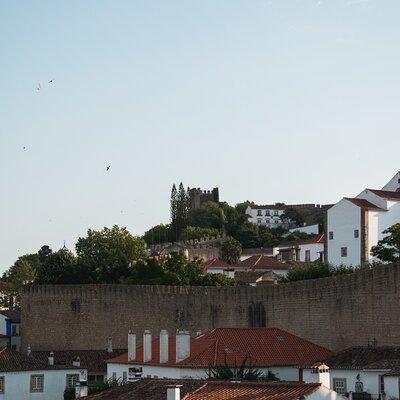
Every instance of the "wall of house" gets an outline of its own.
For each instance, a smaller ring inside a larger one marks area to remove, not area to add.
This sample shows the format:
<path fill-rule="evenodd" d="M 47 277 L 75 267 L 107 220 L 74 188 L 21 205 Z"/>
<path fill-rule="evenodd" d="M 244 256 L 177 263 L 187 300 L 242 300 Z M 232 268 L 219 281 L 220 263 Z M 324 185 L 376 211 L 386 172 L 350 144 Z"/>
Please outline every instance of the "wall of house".
<path fill-rule="evenodd" d="M 333 350 L 341 349 L 354 345 L 365 345 L 374 338 L 382 345 L 400 345 L 400 321 L 399 294 L 400 280 L 399 265 L 381 266 L 347 275 L 276 285 L 225 287 L 185 287 L 118 285 L 31 285 L 23 287 L 21 300 L 22 306 L 22 349 L 30 344 L 33 350 L 102 349 L 108 336 L 112 336 L 114 348 L 126 348 L 126 334 L 131 329 L 141 336 L 144 329 L 149 329 L 154 333 L 166 328 L 171 334 L 178 328 L 190 330 L 194 335 L 198 330 L 205 331 L 218 327 L 245 327 L 262 325 L 279 327 Z M 38 324 L 37 321 L 49 321 L 45 324 Z"/>
<path fill-rule="evenodd" d="M 327 226 L 328 262 L 334 265 L 342 265 L 340 264 L 358 266 L 361 262 L 361 209 L 349 201 L 344 199 L 343 199 L 327 211 Z M 347 257 L 341 257 L 341 247 L 347 247 Z M 354 239 L 354 230 L 359 229 L 359 237 Z M 333 232 L 334 236 L 332 240 L 329 239 L 329 232 Z"/>
<path fill-rule="evenodd" d="M 70 370 L 55 370 L 12 372 L 0 372 L 0 376 L 4 376 L 5 380 L 5 390 L 3 394 L 0 394 L 0 400 L 63 400 L 63 396 L 66 385 L 66 378 L 67 374 L 76 374 L 80 372 L 75 369 Z M 30 393 L 30 375 L 44 374 L 44 392 Z"/>
<path fill-rule="evenodd" d="M 382 190 L 395 191 L 397 191 L 400 187 L 400 172 L 398 172 L 383 188 Z"/>
<path fill-rule="evenodd" d="M 319 225 L 317 224 L 313 224 L 315 225 L 311 225 L 289 229 L 289 232 L 293 233 L 294 232 L 302 232 L 308 234 L 312 234 L 317 235 L 319 232 Z"/>
<path fill-rule="evenodd" d="M 384 382 L 386 397 L 388 399 L 399 399 L 400 397 L 399 384 L 399 377 L 397 376 L 387 376 L 384 378 Z"/>
<path fill-rule="evenodd" d="M 320 255 L 324 250 L 324 244 L 322 243 L 316 243 L 312 244 L 308 244 L 300 245 L 300 251 L 299 253 L 300 261 L 306 262 L 306 251 L 309 250 L 310 252 L 310 261 L 316 261 L 320 259 Z"/>
<path fill-rule="evenodd" d="M 347 400 L 347 398 L 343 396 L 340 395 L 332 390 L 330 390 L 325 387 L 321 387 L 309 395 L 304 397 L 308 400 Z"/>

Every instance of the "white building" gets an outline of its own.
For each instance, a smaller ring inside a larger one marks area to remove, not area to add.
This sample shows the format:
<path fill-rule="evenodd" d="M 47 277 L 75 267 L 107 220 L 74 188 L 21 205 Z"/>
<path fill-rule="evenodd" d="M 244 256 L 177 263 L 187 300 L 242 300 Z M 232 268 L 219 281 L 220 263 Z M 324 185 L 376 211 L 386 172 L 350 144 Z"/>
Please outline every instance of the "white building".
<path fill-rule="evenodd" d="M 296 261 L 305 262 L 324 261 L 324 234 L 320 234 L 308 239 L 304 239 L 287 242 L 282 243 L 273 248 L 273 254 L 278 260 L 283 261 Z"/>
<path fill-rule="evenodd" d="M 251 256 L 241 261 L 231 267 L 236 275 L 237 270 L 238 271 L 268 272 L 272 272 L 280 276 L 286 276 L 288 272 L 292 267 L 292 265 L 287 263 L 282 262 L 271 256 L 261 254 Z"/>
<path fill-rule="evenodd" d="M 16 310 L 0 310 L 0 335 L 3 335 L 8 338 L 8 345 L 14 350 L 19 351 L 21 346 L 20 329 L 20 311 Z"/>
<path fill-rule="evenodd" d="M 319 224 L 316 224 L 312 225 L 308 225 L 300 227 L 289 229 L 289 232 L 292 233 L 296 232 L 305 233 L 311 235 L 318 235 L 319 233 Z"/>
<path fill-rule="evenodd" d="M 83 395 L 87 394 L 87 370 L 80 367 L 55 365 L 53 356 L 49 354 L 48 360 L 44 363 L 32 355 L 26 355 L 7 348 L 0 348 L 0 400 L 63 400 L 65 387 L 76 387 L 78 381 L 82 385 L 79 390 L 79 395 Z"/>
<path fill-rule="evenodd" d="M 265 226 L 269 228 L 275 228 L 284 224 L 281 218 L 282 215 L 285 211 L 285 207 L 277 205 L 268 205 L 264 206 L 256 205 L 249 205 L 246 210 L 246 214 L 248 217 L 249 222 L 259 225 Z"/>
<path fill-rule="evenodd" d="M 374 261 L 371 250 L 384 236 L 383 231 L 395 224 L 400 222 L 400 173 L 397 173 L 382 190 L 366 189 L 354 198 L 344 198 L 327 211 L 327 261 L 335 265 L 351 265 L 355 266 Z"/>
<path fill-rule="evenodd" d="M 233 270 L 231 265 L 230 265 L 226 262 L 225 261 L 218 258 L 213 258 L 211 259 L 203 262 L 202 265 L 204 269 L 207 273 L 214 274 L 222 274 L 230 278 L 234 278 L 234 270 Z"/>
<path fill-rule="evenodd" d="M 349 395 L 353 400 L 362 399 L 400 399 L 399 387 L 400 381 L 400 348 L 396 347 L 370 347 L 360 346 L 343 350 L 329 357 L 322 363 L 318 363 L 310 369 L 305 369 L 303 373 L 304 382 L 318 382 L 342 395 Z"/>
<path fill-rule="evenodd" d="M 152 335 L 148 330 L 143 333 L 143 346 L 136 348 L 136 334 L 128 333 L 128 352 L 107 361 L 107 375 L 109 379 L 118 379 L 124 381 L 133 381 L 139 378 L 200 379 L 207 379 L 207 372 L 210 366 L 239 366 L 244 362 L 250 364 L 264 373 L 273 372 L 279 380 L 290 381 L 301 381 L 301 366 L 308 365 L 310 360 L 315 361 L 326 357 L 332 353 L 324 348 L 277 328 L 257 328 L 253 329 L 235 328 L 218 328 L 191 339 L 188 332 L 178 332 L 176 336 L 171 338 L 166 331 L 161 331 L 159 337 L 153 340 Z"/>

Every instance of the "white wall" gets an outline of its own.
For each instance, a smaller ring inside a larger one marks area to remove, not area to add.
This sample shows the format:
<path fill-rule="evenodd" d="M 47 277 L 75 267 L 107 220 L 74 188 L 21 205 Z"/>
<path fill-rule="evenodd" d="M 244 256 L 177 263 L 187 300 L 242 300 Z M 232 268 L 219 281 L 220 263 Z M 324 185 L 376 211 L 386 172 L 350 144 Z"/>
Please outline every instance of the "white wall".
<path fill-rule="evenodd" d="M 141 368 L 143 369 L 143 378 L 152 377 L 175 379 L 184 379 L 188 378 L 195 379 L 203 379 L 207 378 L 207 368 L 181 368 L 169 366 L 160 366 L 121 364 L 107 363 L 107 378 L 111 380 L 114 371 L 116 374 L 116 378 L 122 380 L 124 371 L 128 374 L 130 367 Z M 268 368 L 259 368 L 265 375 L 269 370 L 275 374 L 280 380 L 291 381 L 299 381 L 299 370 L 295 367 L 272 367 Z"/>
<path fill-rule="evenodd" d="M 308 400 L 347 400 L 347 398 L 338 394 L 338 393 L 323 386 L 322 386 L 305 398 Z"/>
<path fill-rule="evenodd" d="M 386 397 L 388 399 L 393 398 L 398 399 L 400 398 L 399 387 L 399 377 L 395 376 L 387 376 L 384 378 L 384 382 Z"/>
<path fill-rule="evenodd" d="M 299 261 L 305 262 L 306 260 L 306 251 L 310 249 L 310 260 L 311 262 L 320 260 L 320 252 L 324 252 L 324 243 L 318 243 L 306 244 L 296 245 L 294 241 L 293 245 L 299 248 Z M 289 249 L 293 247 L 291 246 L 284 246 L 280 247 L 278 246 L 273 248 L 273 256 L 277 256 L 278 255 L 280 250 L 285 249 Z"/>
<path fill-rule="evenodd" d="M 284 212 L 284 210 L 269 209 L 271 210 L 252 208 L 249 205 L 246 210 L 246 214 L 250 216 L 248 219 L 251 222 L 255 224 L 259 224 L 257 220 L 261 220 L 261 225 L 263 225 L 271 228 L 279 226 L 283 223 L 280 217 Z M 261 216 L 258 215 L 258 210 L 261 210 Z M 266 215 L 268 210 L 270 215 Z M 274 215 L 276 211 L 278 215 Z"/>
<path fill-rule="evenodd" d="M 66 374 L 78 374 L 80 370 L 73 369 L 71 370 L 34 371 L 14 372 L 0 372 L 0 376 L 5 376 L 5 393 L 0 395 L 0 400 L 63 400 L 63 396 L 66 385 Z M 44 376 L 44 392 L 30 393 L 30 375 L 43 374 Z"/>
<path fill-rule="evenodd" d="M 289 232 L 293 233 L 294 232 L 302 232 L 308 234 L 313 234 L 317 235 L 319 232 L 319 225 L 317 224 L 313 225 L 312 225 L 295 228 L 289 229 Z"/>
<path fill-rule="evenodd" d="M 328 259 L 327 261 L 335 265 L 342 265 L 340 264 L 358 266 L 361 262 L 361 209 L 346 199 L 343 199 L 328 210 L 327 223 L 327 227 Z M 341 247 L 347 247 L 347 257 L 341 257 Z M 359 237 L 354 239 L 354 230 L 359 229 Z M 332 241 L 329 238 L 329 232 L 333 232 L 334 236 Z"/>
<path fill-rule="evenodd" d="M 382 190 L 393 191 L 397 191 L 400 187 L 400 172 L 398 172 L 383 188 Z"/>
<path fill-rule="evenodd" d="M 0 314 L 0 334 L 6 335 L 6 317 L 4 315 Z"/>

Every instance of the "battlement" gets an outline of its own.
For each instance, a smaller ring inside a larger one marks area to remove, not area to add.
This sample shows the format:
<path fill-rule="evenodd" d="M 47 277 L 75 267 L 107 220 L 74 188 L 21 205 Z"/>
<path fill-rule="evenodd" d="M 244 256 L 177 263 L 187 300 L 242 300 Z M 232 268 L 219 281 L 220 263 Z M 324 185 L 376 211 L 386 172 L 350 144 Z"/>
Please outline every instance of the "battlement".
<path fill-rule="evenodd" d="M 179 328 L 187 329 L 193 333 L 199 330 L 205 331 L 217 327 L 276 326 L 334 350 L 356 345 L 364 345 L 375 337 L 381 345 L 400 345 L 400 317 L 398 289 L 400 285 L 400 265 L 388 265 L 358 271 L 352 274 L 286 284 L 254 287 L 249 286 L 227 287 L 199 287 L 112 285 L 29 285 L 22 289 L 22 347 L 29 345 L 36 350 L 89 349 L 99 349 L 104 347 L 105 337 L 112 336 L 115 347 L 126 348 L 126 335 L 129 329 L 141 332 L 146 328 L 158 333 L 162 328 L 173 332 Z"/>

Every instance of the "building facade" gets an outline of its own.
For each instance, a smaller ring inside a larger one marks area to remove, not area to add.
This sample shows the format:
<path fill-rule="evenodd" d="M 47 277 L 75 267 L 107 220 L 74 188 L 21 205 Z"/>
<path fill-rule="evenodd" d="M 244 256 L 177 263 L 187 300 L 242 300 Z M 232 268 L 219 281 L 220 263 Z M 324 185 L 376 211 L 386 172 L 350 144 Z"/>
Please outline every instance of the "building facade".
<path fill-rule="evenodd" d="M 365 189 L 359 195 L 354 198 L 344 198 L 327 211 L 327 225 L 326 229 L 327 235 L 326 241 L 327 245 L 326 253 L 327 261 L 335 265 L 349 265 L 358 266 L 375 260 L 371 254 L 371 250 L 384 236 L 383 232 L 388 228 L 400 222 L 400 173 L 397 173 L 381 190 L 371 189 Z"/>

